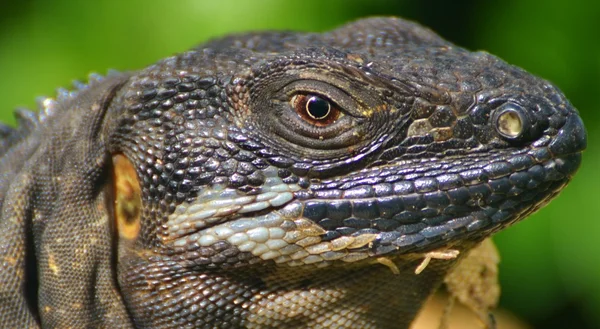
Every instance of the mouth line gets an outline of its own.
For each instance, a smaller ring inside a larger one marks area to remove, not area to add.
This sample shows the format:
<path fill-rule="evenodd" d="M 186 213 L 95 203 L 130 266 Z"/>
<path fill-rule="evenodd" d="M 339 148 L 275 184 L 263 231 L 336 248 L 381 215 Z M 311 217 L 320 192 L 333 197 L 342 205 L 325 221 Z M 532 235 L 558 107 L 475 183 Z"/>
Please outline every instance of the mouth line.
<path fill-rule="evenodd" d="M 573 113 L 569 115 L 564 123 L 547 147 L 550 152 L 557 158 L 576 153 L 581 153 L 587 148 L 587 135 L 582 120 L 578 115 Z"/>
<path fill-rule="evenodd" d="M 441 175 L 410 180 L 402 179 L 387 184 L 387 189 L 364 185 L 345 190 L 324 190 L 320 193 L 306 189 L 289 188 L 284 192 L 287 198 L 280 200 L 270 190 L 254 200 L 245 200 L 246 196 L 233 191 L 212 189 L 204 208 L 195 211 L 184 206 L 170 221 L 172 235 L 167 243 L 177 252 L 205 255 L 191 262 L 200 266 L 223 260 L 220 254 L 238 252 L 292 266 L 314 263 L 326 265 L 334 261 L 352 262 L 380 256 L 391 257 L 425 253 L 450 245 L 456 241 L 475 242 L 531 214 L 557 195 L 579 165 L 581 155 L 569 155 L 564 158 L 547 158 L 521 152 L 512 157 L 512 162 L 494 163 L 474 169 L 448 174 L 446 169 Z M 229 203 L 239 206 L 248 203 L 252 211 L 228 214 L 223 218 L 203 211 L 213 211 L 217 203 L 223 210 L 234 211 Z M 269 208 L 255 208 L 263 198 L 273 203 Z M 189 215 L 196 216 L 195 222 L 201 226 L 186 228 L 191 219 Z M 224 201 L 230 197 L 236 197 L 238 201 Z M 271 185 L 273 190 L 280 190 L 279 185 Z M 550 156 L 548 150 L 542 155 Z"/>
<path fill-rule="evenodd" d="M 315 197 L 305 200 L 297 200 L 304 204 L 302 217 L 308 218 L 328 231 L 323 236 L 323 241 L 333 240 L 343 236 L 358 236 L 366 234 L 377 234 L 378 238 L 369 247 L 365 246 L 362 250 L 377 255 L 392 253 L 406 253 L 426 251 L 445 241 L 451 241 L 457 237 L 466 238 L 481 236 L 481 232 L 494 232 L 525 217 L 557 195 L 560 190 L 571 178 L 579 166 L 581 150 L 572 154 L 537 162 L 528 153 L 523 154 L 523 158 L 531 160 L 531 164 L 519 170 L 500 169 L 489 175 L 496 177 L 485 179 L 475 171 L 471 175 L 453 176 L 467 179 L 453 182 L 449 180 L 442 181 L 445 186 L 427 189 L 427 180 L 433 177 L 424 178 L 424 182 L 418 186 L 418 179 L 412 182 L 401 181 L 390 189 L 397 194 L 383 195 L 372 195 L 360 197 L 322 198 Z"/>

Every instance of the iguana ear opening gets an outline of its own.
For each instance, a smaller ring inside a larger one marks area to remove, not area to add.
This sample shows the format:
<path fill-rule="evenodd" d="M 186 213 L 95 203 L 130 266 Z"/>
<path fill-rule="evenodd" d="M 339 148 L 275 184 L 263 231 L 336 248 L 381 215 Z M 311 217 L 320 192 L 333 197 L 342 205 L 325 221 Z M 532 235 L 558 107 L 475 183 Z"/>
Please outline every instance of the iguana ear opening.
<path fill-rule="evenodd" d="M 130 160 L 122 154 L 114 154 L 112 157 L 113 163 L 114 215 L 116 228 L 121 239 L 134 240 L 137 238 L 140 231 L 140 222 L 142 206 L 141 201 L 141 189 L 134 166 Z"/>

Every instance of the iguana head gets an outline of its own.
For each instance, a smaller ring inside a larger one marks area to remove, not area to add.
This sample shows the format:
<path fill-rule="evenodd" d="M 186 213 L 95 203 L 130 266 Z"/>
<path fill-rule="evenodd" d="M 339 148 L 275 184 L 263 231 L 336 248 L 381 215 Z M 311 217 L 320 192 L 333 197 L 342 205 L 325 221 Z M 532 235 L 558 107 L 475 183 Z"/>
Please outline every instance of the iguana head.
<path fill-rule="evenodd" d="M 299 323 L 310 323 L 306 314 L 254 313 L 260 299 L 278 306 L 277 298 L 299 298 L 316 307 L 333 312 L 336 304 L 353 292 L 341 280 L 353 275 L 354 284 L 370 278 L 382 284 L 393 280 L 392 273 L 374 274 L 368 269 L 385 256 L 406 274 L 422 254 L 440 249 L 466 250 L 491 234 L 531 214 L 556 196 L 577 170 L 586 141 L 585 129 L 577 112 L 556 87 L 487 53 L 466 51 L 447 42 L 420 26 L 397 19 L 368 19 L 322 34 L 270 33 L 240 35 L 214 41 L 196 49 L 162 61 L 131 76 L 110 103 L 105 128 L 114 174 L 112 193 L 118 238 L 119 281 L 136 321 L 163 328 L 176 324 L 201 324 L 209 316 L 238 323 L 266 321 L 276 327 L 293 317 Z M 442 260 L 425 274 L 438 282 L 454 262 Z"/>

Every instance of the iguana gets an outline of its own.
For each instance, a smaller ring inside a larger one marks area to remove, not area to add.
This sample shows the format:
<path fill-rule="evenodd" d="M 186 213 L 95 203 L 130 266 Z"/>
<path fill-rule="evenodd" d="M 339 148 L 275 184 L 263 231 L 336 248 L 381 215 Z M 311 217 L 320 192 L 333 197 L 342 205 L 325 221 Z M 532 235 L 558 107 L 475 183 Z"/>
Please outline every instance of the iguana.
<path fill-rule="evenodd" d="M 486 262 L 474 257 L 468 275 L 456 274 L 464 258 L 486 238 L 533 213 L 557 196 L 577 171 L 586 142 L 585 128 L 576 110 L 555 86 L 485 52 L 471 52 L 447 42 L 425 27 L 397 18 L 368 18 L 325 33 L 267 32 L 236 35 L 214 40 L 136 72 L 91 76 L 88 83 L 41 101 L 39 113 L 17 111 L 18 127 L 0 129 L 0 328 L 407 328 L 426 299 L 445 281 L 451 287 L 470 286 L 474 278 L 486 276 Z M 485 313 L 487 303 L 477 298 L 498 293 L 492 289 L 464 299 Z M 453 295 L 476 293 L 463 287 Z M 487 246 L 483 258 L 494 253 Z"/>

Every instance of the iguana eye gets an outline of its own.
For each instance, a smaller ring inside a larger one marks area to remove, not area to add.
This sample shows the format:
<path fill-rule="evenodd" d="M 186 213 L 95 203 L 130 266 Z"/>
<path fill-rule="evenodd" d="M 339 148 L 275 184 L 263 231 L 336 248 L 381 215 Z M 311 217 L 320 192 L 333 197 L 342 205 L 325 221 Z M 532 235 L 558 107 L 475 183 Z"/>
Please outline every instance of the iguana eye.
<path fill-rule="evenodd" d="M 298 94 L 293 96 L 291 102 L 293 107 L 300 117 L 306 121 L 316 126 L 326 126 L 336 121 L 340 117 L 341 113 L 340 109 L 331 101 L 321 96 L 313 94 Z"/>

